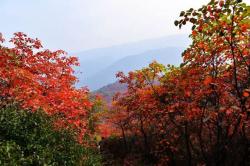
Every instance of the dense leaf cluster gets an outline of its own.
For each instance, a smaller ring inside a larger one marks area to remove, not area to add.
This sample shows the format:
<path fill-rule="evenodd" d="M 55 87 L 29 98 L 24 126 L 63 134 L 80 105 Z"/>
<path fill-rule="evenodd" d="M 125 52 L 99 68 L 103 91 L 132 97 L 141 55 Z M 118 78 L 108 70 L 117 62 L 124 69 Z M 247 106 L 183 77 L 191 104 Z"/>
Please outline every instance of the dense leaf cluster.
<path fill-rule="evenodd" d="M 20 110 L 13 106 L 6 108 L 2 108 L 0 111 L 0 165 L 61 165 L 84 165 L 82 164 L 91 165 L 94 161 L 97 165 L 98 158 L 94 158 L 94 151 L 90 149 L 85 148 L 75 140 L 73 135 L 71 131 L 65 130 L 55 130 L 53 127 L 53 119 L 47 115 L 42 111 L 31 112 L 26 110 Z"/>
<path fill-rule="evenodd" d="M 48 114 L 52 115 L 60 115 L 61 119 L 56 122 L 58 127 L 73 127 L 78 133 L 78 138 L 80 143 L 86 131 L 86 119 L 88 112 L 91 108 L 91 104 L 88 98 L 88 92 L 87 88 L 77 89 L 73 86 L 78 79 L 73 75 L 74 71 L 72 66 L 78 65 L 77 57 L 67 57 L 65 52 L 61 50 L 55 51 L 51 51 L 47 49 L 42 49 L 41 42 L 37 39 L 32 39 L 23 33 L 19 32 L 14 34 L 14 36 L 10 41 L 13 47 L 4 46 L 2 35 L 0 39 L 0 107 L 8 102 L 17 102 L 22 108 L 35 111 L 41 108 Z"/>
<path fill-rule="evenodd" d="M 154 62 L 144 69 L 132 72 L 127 75 L 120 73 L 116 74 L 120 78 L 120 82 L 128 85 L 128 89 L 126 93 L 116 96 L 114 100 L 112 109 L 106 118 L 106 125 L 109 129 L 123 140 L 122 143 L 127 149 L 127 155 L 124 156 L 124 163 L 130 160 L 128 156 L 134 148 L 130 146 L 140 147 L 145 159 L 150 159 L 148 164 L 165 165 L 222 165 L 249 165 L 250 157 L 250 37 L 250 6 L 238 0 L 210 0 L 212 1 L 197 10 L 191 9 L 181 12 L 179 20 L 174 23 L 180 27 L 190 22 L 193 26 L 190 36 L 193 42 L 183 53 L 183 62 L 180 67 L 166 66 Z M 132 138 L 137 138 L 134 142 L 128 141 Z"/>

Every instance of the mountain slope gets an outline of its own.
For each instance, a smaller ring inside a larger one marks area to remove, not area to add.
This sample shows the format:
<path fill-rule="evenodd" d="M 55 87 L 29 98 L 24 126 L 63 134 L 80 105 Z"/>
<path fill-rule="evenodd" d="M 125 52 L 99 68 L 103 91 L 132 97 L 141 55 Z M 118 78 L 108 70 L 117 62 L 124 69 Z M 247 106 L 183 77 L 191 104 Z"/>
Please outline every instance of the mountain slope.
<path fill-rule="evenodd" d="M 127 90 L 127 86 L 126 84 L 122 84 L 117 81 L 117 82 L 109 84 L 93 92 L 93 94 L 97 94 L 101 95 L 108 104 L 110 104 L 112 101 L 114 95 L 119 92 L 122 93 L 126 91 Z"/>
<path fill-rule="evenodd" d="M 171 35 L 173 36 L 168 36 L 160 38 L 154 39 L 145 40 L 137 42 L 134 42 L 126 44 L 114 46 L 106 48 L 100 48 L 76 53 L 72 53 L 72 55 L 77 56 L 79 59 L 81 66 L 76 68 L 76 75 L 79 79 L 80 81 L 77 86 L 81 86 L 85 85 L 90 86 L 90 84 L 85 84 L 89 82 L 87 80 L 114 63 L 119 60 L 120 60 L 125 57 L 132 55 L 140 54 L 149 50 L 155 49 L 159 49 L 171 46 L 176 47 L 186 47 L 190 42 L 187 35 Z"/>
<path fill-rule="evenodd" d="M 179 65 L 182 61 L 181 56 L 182 51 L 183 52 L 184 48 L 176 47 L 166 47 L 166 48 L 155 50 L 147 51 L 143 53 L 136 55 L 125 57 L 117 61 L 111 65 L 84 81 L 85 84 L 88 85 L 91 90 L 95 90 L 99 88 L 104 87 L 103 86 L 116 81 L 115 75 L 118 71 L 122 71 L 126 73 L 130 71 L 136 70 L 148 66 L 148 64 L 155 60 L 160 63 L 165 64 Z"/>

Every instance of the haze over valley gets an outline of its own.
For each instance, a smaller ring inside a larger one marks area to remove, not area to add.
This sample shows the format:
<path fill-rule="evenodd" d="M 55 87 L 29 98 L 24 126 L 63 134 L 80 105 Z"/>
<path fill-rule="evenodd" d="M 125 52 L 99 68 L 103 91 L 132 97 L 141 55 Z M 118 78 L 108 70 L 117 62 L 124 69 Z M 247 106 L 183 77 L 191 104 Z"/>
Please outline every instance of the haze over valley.
<path fill-rule="evenodd" d="M 86 86 L 92 91 L 96 90 L 106 85 L 117 81 L 115 75 L 118 71 L 122 71 L 125 73 L 145 67 L 150 63 L 155 60 L 160 63 L 164 64 L 179 65 L 181 62 L 181 53 L 185 50 L 183 49 L 190 44 L 190 40 L 187 35 L 183 34 L 184 35 L 173 35 L 160 38 L 146 40 L 120 45 L 104 48 L 99 48 L 81 52 L 73 53 L 73 55 L 76 55 L 79 59 L 81 66 L 76 68 L 76 74 L 79 79 L 77 86 Z"/>

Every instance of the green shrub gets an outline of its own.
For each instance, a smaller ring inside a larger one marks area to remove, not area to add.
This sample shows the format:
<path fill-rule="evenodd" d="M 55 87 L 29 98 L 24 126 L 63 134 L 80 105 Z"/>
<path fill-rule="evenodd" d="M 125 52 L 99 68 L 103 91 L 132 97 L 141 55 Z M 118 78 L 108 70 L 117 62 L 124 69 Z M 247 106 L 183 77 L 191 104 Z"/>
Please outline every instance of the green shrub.
<path fill-rule="evenodd" d="M 18 109 L 13 106 L 12 107 L 4 108 L 0 109 L 0 165 L 69 165 L 99 165 L 100 158 L 98 154 L 95 149 L 85 148 L 76 141 L 75 141 L 73 133 L 67 130 L 55 130 L 53 127 L 53 119 L 41 111 L 33 112 Z"/>

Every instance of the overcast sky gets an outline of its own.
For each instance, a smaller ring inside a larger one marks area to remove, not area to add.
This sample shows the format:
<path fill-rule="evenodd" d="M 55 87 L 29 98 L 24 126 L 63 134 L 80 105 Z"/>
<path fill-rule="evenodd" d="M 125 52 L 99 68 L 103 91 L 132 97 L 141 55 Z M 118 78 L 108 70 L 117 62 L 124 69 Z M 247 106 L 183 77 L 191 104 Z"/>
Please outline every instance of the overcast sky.
<path fill-rule="evenodd" d="M 181 10 L 189 9 L 191 7 L 196 8 L 209 2 L 209 0 L 0 0 L 0 17 L 1 23 L 0 30 L 8 39 L 14 32 L 21 31 L 33 37 L 38 37 L 48 49 L 62 49 L 70 52 L 75 51 L 84 50 L 92 48 L 103 47 L 134 41 L 159 37 L 180 33 L 187 33 L 191 30 L 187 28 L 180 30 L 172 23 L 177 19 Z M 249 3 L 250 0 L 244 0 Z"/>

